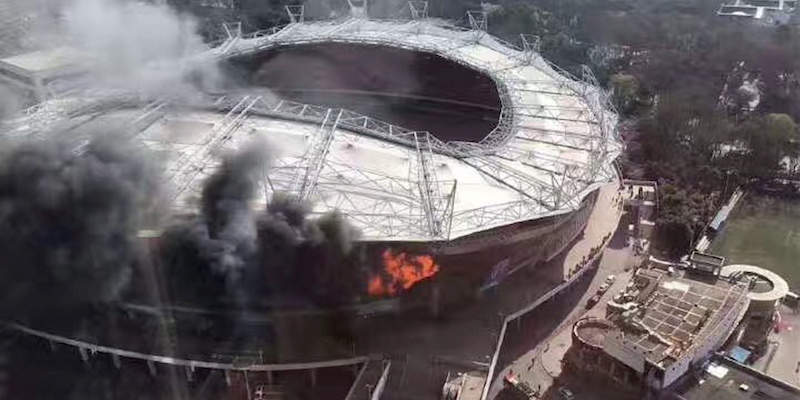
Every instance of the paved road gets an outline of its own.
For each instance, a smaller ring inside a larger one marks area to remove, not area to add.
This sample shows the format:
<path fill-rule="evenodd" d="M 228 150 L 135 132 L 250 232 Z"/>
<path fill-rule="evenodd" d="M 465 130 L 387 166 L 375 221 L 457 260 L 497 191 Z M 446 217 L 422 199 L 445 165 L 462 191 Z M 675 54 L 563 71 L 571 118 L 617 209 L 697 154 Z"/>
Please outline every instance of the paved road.
<path fill-rule="evenodd" d="M 520 375 L 521 379 L 544 392 L 552 385 L 554 379 L 560 372 L 560 360 L 571 343 L 571 328 L 575 321 L 587 315 L 601 317 L 605 313 L 599 305 L 587 312 L 585 305 L 608 275 L 614 274 L 618 276 L 612 288 L 608 290 L 601 301 L 605 301 L 627 283 L 630 273 L 625 273 L 625 269 L 633 266 L 637 261 L 632 250 L 627 244 L 627 238 L 623 229 L 618 229 L 607 248 L 605 249 L 596 273 L 584 283 L 579 283 L 556 301 L 535 311 L 523 319 L 517 332 L 509 332 L 500 358 L 503 366 L 492 385 L 489 395 L 490 400 L 502 391 L 502 377 L 511 371 Z"/>

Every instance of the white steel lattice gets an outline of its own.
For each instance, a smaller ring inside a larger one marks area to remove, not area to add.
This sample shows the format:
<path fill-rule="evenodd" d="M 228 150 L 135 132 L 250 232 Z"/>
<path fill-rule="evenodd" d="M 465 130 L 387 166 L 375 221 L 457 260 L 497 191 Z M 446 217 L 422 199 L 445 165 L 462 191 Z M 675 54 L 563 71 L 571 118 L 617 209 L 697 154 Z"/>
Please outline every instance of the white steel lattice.
<path fill-rule="evenodd" d="M 338 208 L 371 240 L 446 240 L 516 222 L 576 211 L 584 198 L 598 187 L 617 178 L 613 162 L 621 148 L 616 131 L 616 116 L 606 93 L 599 89 L 590 68 L 582 69 L 580 80 L 538 56 L 538 39 L 523 35 L 519 47 L 485 33 L 485 13 L 470 13 L 471 28 L 449 26 L 427 19 L 427 4 L 415 1 L 409 3 L 412 21 L 381 21 L 359 18 L 331 21 L 304 21 L 302 8 L 287 8 L 292 23 L 244 35 L 236 32 L 203 57 L 224 58 L 250 54 L 284 46 L 333 42 L 378 45 L 434 54 L 489 76 L 496 85 L 501 107 L 496 127 L 479 143 L 443 142 L 428 132 L 411 130 L 348 110 L 246 96 L 231 96 L 219 99 L 215 106 L 226 115 L 212 127 L 209 142 L 200 147 L 176 144 L 169 150 L 181 155 L 169 166 L 175 197 L 195 190 L 197 177 L 216 166 L 216 150 L 230 141 L 243 124 L 259 124 L 253 120 L 284 121 L 296 128 L 309 129 L 303 150 L 292 157 L 281 158 L 264 174 L 265 192 L 286 191 L 313 202 L 315 213 Z M 96 106 L 91 98 L 47 103 L 29 111 L 28 126 L 45 126 Z M 370 162 L 358 163 L 344 156 L 350 152 L 367 154 L 385 146 L 398 161 L 397 171 Z M 169 108 L 157 101 L 145 109 L 137 122 L 146 125 L 161 118 Z M 357 1 L 352 6 L 366 8 L 366 1 Z"/>

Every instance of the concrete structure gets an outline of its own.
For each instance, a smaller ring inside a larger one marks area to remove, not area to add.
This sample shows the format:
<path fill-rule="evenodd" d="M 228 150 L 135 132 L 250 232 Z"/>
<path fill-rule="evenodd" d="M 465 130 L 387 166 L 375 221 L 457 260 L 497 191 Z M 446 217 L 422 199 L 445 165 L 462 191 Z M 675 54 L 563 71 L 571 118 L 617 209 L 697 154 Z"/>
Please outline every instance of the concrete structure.
<path fill-rule="evenodd" d="M 796 0 L 736 0 L 732 3 L 726 4 L 722 4 L 718 10 L 716 15 L 731 18 L 751 19 L 760 23 L 769 25 L 776 24 L 783 24 L 788 23 L 796 6 Z"/>
<path fill-rule="evenodd" d="M 639 270 L 625 289 L 608 302 L 606 321 L 588 320 L 579 321 L 574 328 L 573 344 L 577 349 L 565 360 L 571 369 L 586 372 L 598 372 L 607 376 L 618 386 L 629 391 L 658 392 L 670 386 L 690 369 L 700 365 L 719 349 L 742 320 L 747 309 L 746 286 L 722 280 L 710 283 L 670 275 L 661 270 Z"/>
<path fill-rule="evenodd" d="M 704 253 L 699 251 L 693 251 L 689 257 L 688 262 L 687 271 L 700 276 L 704 275 L 716 277 L 720 276 L 721 271 L 724 264 L 725 259 L 724 257 L 708 253 Z"/>
<path fill-rule="evenodd" d="M 748 296 L 750 303 L 748 310 L 749 313 L 767 313 L 772 314 L 789 292 L 789 288 L 788 284 L 782 277 L 775 273 L 766 269 L 757 266 L 740 264 L 725 265 L 721 271 L 721 276 L 731 279 L 741 280 L 747 282 L 749 287 Z"/>
<path fill-rule="evenodd" d="M 383 254 L 433 255 L 441 271 L 459 267 L 473 288 L 490 286 L 521 268 L 551 259 L 579 235 L 585 225 L 600 186 L 619 179 L 613 163 L 622 148 L 616 130 L 616 116 L 589 69 L 576 79 L 544 60 L 526 38 L 519 47 L 489 36 L 474 14 L 470 28 L 456 27 L 412 12 L 410 21 L 377 21 L 366 18 L 305 22 L 301 9 L 290 9 L 291 24 L 242 36 L 238 29 L 229 30 L 229 39 L 198 59 L 214 58 L 241 65 L 257 63 L 250 71 L 257 80 L 261 54 L 306 46 L 322 46 L 358 56 L 382 49 L 447 63 L 447 70 L 429 72 L 443 80 L 460 70 L 491 83 L 497 105 L 496 124 L 477 140 L 441 140 L 437 132 L 412 130 L 343 108 L 298 103 L 257 92 L 221 95 L 194 107 L 157 101 L 145 105 L 133 94 L 121 93 L 66 97 L 32 108 L 14 136 L 47 134 L 49 128 L 67 119 L 89 126 L 94 122 L 79 120 L 88 113 L 131 125 L 137 139 L 164 157 L 165 203 L 178 212 L 195 212 L 202 180 L 216 169 L 219 154 L 238 148 L 261 136 L 278 148 L 273 168 L 266 170 L 257 208 L 278 191 L 310 201 L 315 214 L 338 209 L 361 233 L 361 239 L 370 244 L 368 265 L 374 270 L 383 270 Z M 437 107 L 473 107 L 468 99 L 447 99 L 449 85 L 440 93 L 425 93 L 424 101 L 435 102 Z M 420 98 L 412 93 L 378 93 L 396 99 Z M 335 89 L 340 94 L 363 93 L 361 86 Z M 390 81 L 399 74 L 384 73 L 385 87 L 402 87 Z M 291 65 L 288 69 L 305 82 L 306 71 Z M 346 70 L 347 77 L 363 73 Z M 409 118 L 412 123 L 427 112 Z"/>
<path fill-rule="evenodd" d="M 56 49 L 26 53 L 0 59 L 0 81 L 15 92 L 31 106 L 53 97 L 62 95 L 74 89 L 78 80 L 85 75 L 85 67 L 81 67 L 87 61 L 70 48 L 56 48 Z"/>
<path fill-rule="evenodd" d="M 633 237 L 639 239 L 650 241 L 655 229 L 655 218 L 658 206 L 658 187 L 656 182 L 652 181 L 644 181 L 624 180 L 623 183 L 627 191 L 626 196 L 625 204 L 633 217 L 633 222 L 634 228 Z"/>
<path fill-rule="evenodd" d="M 218 167 L 220 154 L 242 148 L 256 138 L 265 138 L 276 148 L 273 166 L 266 170 L 255 207 L 261 208 L 274 193 L 282 192 L 311 203 L 314 214 L 338 210 L 359 230 L 367 251 L 366 270 L 381 271 L 387 254 L 404 258 L 428 257 L 440 270 L 423 284 L 398 289 L 398 297 L 430 299 L 432 314 L 438 315 L 439 303 L 492 286 L 515 271 L 556 257 L 582 233 L 603 189 L 618 190 L 618 175 L 613 162 L 622 149 L 616 130 L 616 116 L 588 67 L 578 79 L 542 59 L 532 38 L 523 37 L 519 46 L 504 42 L 486 33 L 486 14 L 469 13 L 469 29 L 428 18 L 418 2 L 412 2 L 408 21 L 378 21 L 365 18 L 359 6 L 351 19 L 305 22 L 302 8 L 288 8 L 291 24 L 242 36 L 240 29 L 227 29 L 230 38 L 196 59 L 228 62 L 241 66 L 251 61 L 258 64 L 246 72 L 255 80 L 265 53 L 322 47 L 359 55 L 382 49 L 444 63 L 447 68 L 422 74 L 440 77 L 462 73 L 490 83 L 497 107 L 476 107 L 473 102 L 445 97 L 452 86 L 442 86 L 442 93 L 368 93 L 405 101 L 411 99 L 496 114 L 481 138 L 449 138 L 428 129 L 412 129 L 337 105 L 304 103 L 264 94 L 264 90 L 208 94 L 208 98 L 191 104 L 141 98 L 138 93 L 78 93 L 44 102 L 28 110 L 9 135 L 18 138 L 55 135 L 68 131 L 76 133 L 75 152 L 80 152 L 94 123 L 128 126 L 132 138 L 157 153 L 163 163 L 164 188 L 160 201 L 177 213 L 196 213 L 202 181 Z M 240 364 L 174 357 L 80 341 L 27 327 L 16 327 L 20 332 L 77 348 L 83 358 L 97 352 L 145 363 L 155 372 L 160 366 L 241 371 L 247 386 L 251 374 L 283 369 L 286 364 Z M 390 88 L 405 86 L 391 80 L 400 75 L 385 65 L 380 74 Z M 366 293 L 357 301 L 373 306 L 378 298 L 396 296 L 392 293 Z M 393 311 L 402 300 L 369 308 L 376 313 Z M 369 374 L 385 385 L 388 365 Z M 353 67 L 345 76 L 365 74 L 357 62 L 337 64 Z M 343 87 L 338 94 L 363 94 L 364 87 Z M 292 72 L 309 75 L 305 64 L 290 64 Z M 313 371 L 317 365 L 300 362 L 293 365 Z M 469 80 L 456 82 L 469 88 Z M 414 70 L 417 64 L 398 68 Z M 590 260 L 600 250 L 592 249 Z M 327 88 L 299 88 L 320 91 Z"/>
<path fill-rule="evenodd" d="M 726 357 L 715 355 L 701 372 L 687 376 L 681 382 L 677 383 L 675 388 L 663 397 L 668 400 L 738 400 L 761 399 L 776 399 L 795 400 L 800 399 L 800 388 L 788 382 L 780 380 L 738 363 Z"/>
<path fill-rule="evenodd" d="M 748 288 L 749 305 L 742 329 L 739 335 L 739 344 L 754 353 L 756 357 L 764 355 L 767 351 L 769 336 L 779 319 L 778 310 L 783 300 L 789 292 L 788 284 L 782 277 L 771 271 L 756 266 L 739 264 L 735 265 L 728 265 L 722 268 L 721 275 L 733 281 L 743 282 Z"/>

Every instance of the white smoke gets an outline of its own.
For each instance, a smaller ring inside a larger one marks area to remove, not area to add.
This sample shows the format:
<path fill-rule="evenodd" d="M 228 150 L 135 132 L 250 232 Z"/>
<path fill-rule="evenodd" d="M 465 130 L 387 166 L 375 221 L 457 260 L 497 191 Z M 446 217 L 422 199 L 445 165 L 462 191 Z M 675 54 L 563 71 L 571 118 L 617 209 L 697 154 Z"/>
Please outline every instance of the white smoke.
<path fill-rule="evenodd" d="M 66 45 L 76 50 L 86 61 L 91 72 L 92 86 L 135 91 L 148 96 L 170 97 L 196 94 L 194 86 L 186 81 L 190 73 L 204 86 L 217 79 L 219 74 L 210 62 L 205 65 L 198 65 L 198 59 L 187 60 L 209 49 L 197 33 L 198 23 L 188 15 L 180 15 L 167 6 L 119 0 L 73 0 L 63 11 L 61 38 Z"/>
<path fill-rule="evenodd" d="M 199 55 L 207 53 L 208 48 L 198 33 L 198 23 L 192 16 L 179 13 L 165 5 L 131 0 L 0 0 L 0 53 L 6 56 L 35 51 L 60 50 L 59 54 L 74 54 L 77 69 L 87 73 L 80 79 L 71 74 L 66 81 L 53 82 L 56 94 L 62 95 L 63 89 L 118 90 L 137 93 L 146 98 L 165 98 L 178 101 L 193 100 L 201 95 L 202 90 L 212 90 L 222 85 L 221 74 L 212 58 Z M 33 96 L 6 90 L 0 83 L 0 119 L 32 104 Z"/>

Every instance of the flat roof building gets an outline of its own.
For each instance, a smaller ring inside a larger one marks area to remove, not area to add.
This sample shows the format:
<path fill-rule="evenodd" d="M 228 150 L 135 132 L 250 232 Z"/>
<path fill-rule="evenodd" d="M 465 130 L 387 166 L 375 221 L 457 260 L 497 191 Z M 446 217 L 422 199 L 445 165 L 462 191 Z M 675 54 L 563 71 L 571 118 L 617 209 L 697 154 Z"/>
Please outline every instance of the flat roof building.
<path fill-rule="evenodd" d="M 31 100 L 26 103 L 36 103 L 57 95 L 65 93 L 70 91 L 76 78 L 85 75 L 85 61 L 77 51 L 66 47 L 60 47 L 52 49 L 20 54 L 0 59 L 0 83 L 4 84 L 25 97 Z"/>
<path fill-rule="evenodd" d="M 744 284 L 733 283 L 723 280 L 709 283 L 671 275 L 661 270 L 639 270 L 625 289 L 608 302 L 605 323 L 592 325 L 603 329 L 575 329 L 574 337 L 586 351 L 588 358 L 581 355 L 572 363 L 587 364 L 594 360 L 599 364 L 614 364 L 609 368 L 592 368 L 596 371 L 609 371 L 617 376 L 612 377 L 626 383 L 630 389 L 647 390 L 658 392 L 674 383 L 689 370 L 700 365 L 722 346 L 744 317 L 748 305 L 747 288 Z M 582 338 L 582 332 L 591 332 L 591 337 Z"/>
<path fill-rule="evenodd" d="M 666 399 L 697 400 L 738 400 L 761 399 L 780 399 L 785 400 L 800 399 L 800 389 L 786 382 L 779 380 L 720 355 L 714 355 L 710 362 L 700 374 L 687 376 L 677 384 L 670 394 Z"/>

